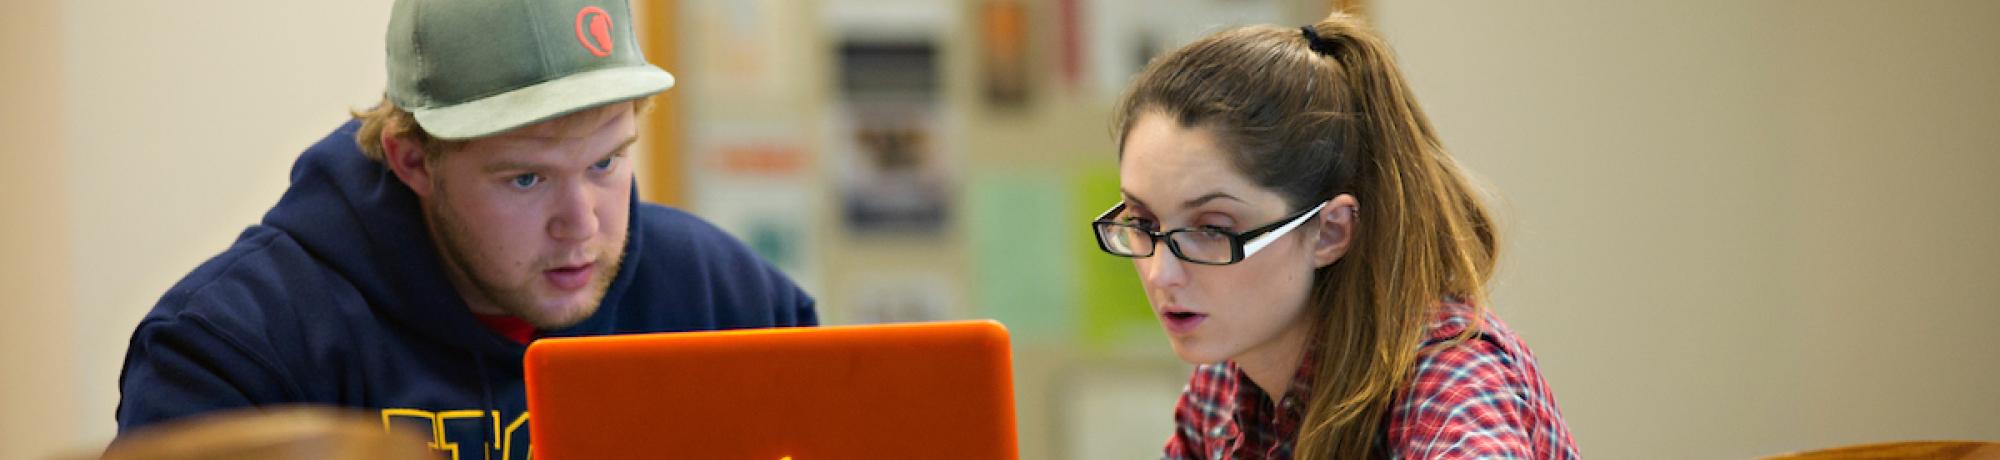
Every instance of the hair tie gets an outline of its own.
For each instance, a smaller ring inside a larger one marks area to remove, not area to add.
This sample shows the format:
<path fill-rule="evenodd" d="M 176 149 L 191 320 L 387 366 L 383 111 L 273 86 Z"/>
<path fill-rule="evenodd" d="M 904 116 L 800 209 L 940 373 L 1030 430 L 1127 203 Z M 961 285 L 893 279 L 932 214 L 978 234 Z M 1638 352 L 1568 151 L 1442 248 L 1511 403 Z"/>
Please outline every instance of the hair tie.
<path fill-rule="evenodd" d="M 1310 49 L 1315 52 L 1322 55 L 1333 57 L 1332 45 L 1318 35 L 1312 26 L 1309 25 L 1300 27 L 1304 37 L 1308 43 Z"/>

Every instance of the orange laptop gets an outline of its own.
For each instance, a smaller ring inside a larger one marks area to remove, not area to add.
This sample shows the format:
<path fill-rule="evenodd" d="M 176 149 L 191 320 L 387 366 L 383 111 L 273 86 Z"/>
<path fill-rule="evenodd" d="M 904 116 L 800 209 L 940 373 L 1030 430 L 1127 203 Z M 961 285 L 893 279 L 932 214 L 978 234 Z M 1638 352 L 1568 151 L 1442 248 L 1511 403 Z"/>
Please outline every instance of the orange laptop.
<path fill-rule="evenodd" d="M 795 460 L 873 459 L 1015 459 L 1018 455 L 1008 336 L 1001 324 L 991 321 L 946 322 L 647 334 L 538 340 L 527 350 L 525 366 L 533 458 L 544 460 L 644 458 Z"/>

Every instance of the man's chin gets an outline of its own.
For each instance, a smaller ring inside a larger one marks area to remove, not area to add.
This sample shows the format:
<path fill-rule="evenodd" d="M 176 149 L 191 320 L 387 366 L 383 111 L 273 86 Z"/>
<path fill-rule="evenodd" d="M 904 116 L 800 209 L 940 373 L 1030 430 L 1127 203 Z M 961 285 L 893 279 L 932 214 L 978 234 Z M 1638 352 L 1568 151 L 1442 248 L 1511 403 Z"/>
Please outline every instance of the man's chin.
<path fill-rule="evenodd" d="M 540 330 L 553 330 L 566 328 L 582 322 L 592 316 L 599 307 L 603 294 L 601 290 L 587 289 L 582 292 L 567 292 L 554 295 L 544 292 L 530 304 L 521 306 L 510 313 L 522 319 Z"/>
<path fill-rule="evenodd" d="M 582 322 L 590 317 L 597 309 L 597 302 L 589 302 L 582 305 L 539 306 L 528 311 L 515 312 L 515 316 L 519 317 L 539 330 L 555 330 L 570 327 Z"/>
<path fill-rule="evenodd" d="M 553 330 L 566 328 L 584 322 L 598 310 L 611 284 L 609 278 L 601 274 L 583 288 L 572 290 L 561 289 L 549 284 L 532 285 L 522 293 L 532 296 L 527 305 L 516 304 L 517 308 L 510 313 L 524 320 L 539 330 Z M 547 280 L 536 280 L 545 284 Z"/>

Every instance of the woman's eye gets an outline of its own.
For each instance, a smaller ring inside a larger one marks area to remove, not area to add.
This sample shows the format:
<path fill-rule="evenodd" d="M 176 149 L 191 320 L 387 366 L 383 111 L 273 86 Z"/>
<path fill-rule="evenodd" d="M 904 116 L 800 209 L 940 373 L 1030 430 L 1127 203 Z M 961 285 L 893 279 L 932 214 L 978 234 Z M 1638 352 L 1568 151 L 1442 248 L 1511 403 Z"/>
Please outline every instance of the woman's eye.
<path fill-rule="evenodd" d="M 1196 223 L 1196 228 L 1229 232 L 1233 232 L 1234 221 L 1226 216 L 1210 215 L 1197 220 Z"/>
<path fill-rule="evenodd" d="M 521 174 L 512 178 L 510 184 L 516 188 L 525 190 L 538 184 L 542 180 L 540 176 L 535 174 Z"/>
<path fill-rule="evenodd" d="M 1158 226 L 1153 220 L 1135 216 L 1127 216 L 1120 219 L 1120 222 L 1146 229 L 1154 229 Z"/>

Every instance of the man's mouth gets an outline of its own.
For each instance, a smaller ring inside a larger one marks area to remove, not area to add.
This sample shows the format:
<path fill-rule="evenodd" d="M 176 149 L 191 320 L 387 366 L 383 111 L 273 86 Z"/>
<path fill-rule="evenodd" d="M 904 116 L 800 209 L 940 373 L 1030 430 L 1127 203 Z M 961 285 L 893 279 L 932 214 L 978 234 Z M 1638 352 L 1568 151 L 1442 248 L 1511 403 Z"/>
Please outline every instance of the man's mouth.
<path fill-rule="evenodd" d="M 552 285 L 563 290 L 576 290 L 587 286 L 596 268 L 594 261 L 578 264 L 559 266 L 545 271 L 545 278 L 549 280 Z"/>

